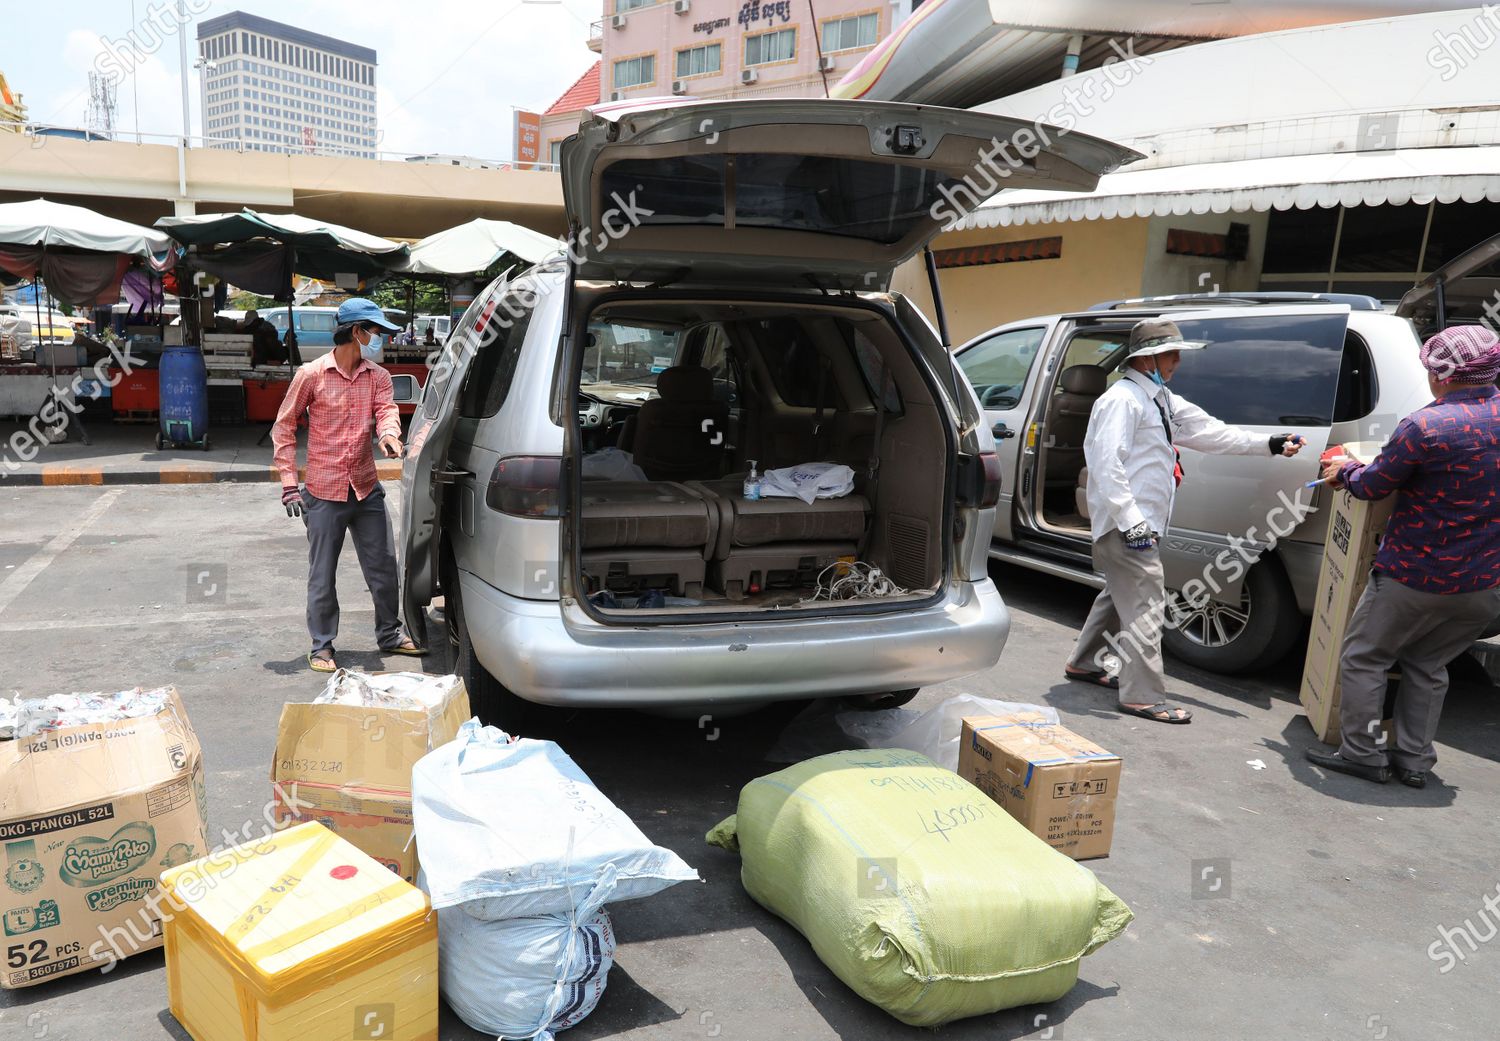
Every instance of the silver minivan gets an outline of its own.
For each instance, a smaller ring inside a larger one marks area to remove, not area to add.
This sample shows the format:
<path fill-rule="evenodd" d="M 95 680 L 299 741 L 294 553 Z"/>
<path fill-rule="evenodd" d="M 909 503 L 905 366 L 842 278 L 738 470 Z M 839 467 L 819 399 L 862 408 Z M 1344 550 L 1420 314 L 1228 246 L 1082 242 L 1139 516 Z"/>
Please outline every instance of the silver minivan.
<path fill-rule="evenodd" d="M 661 107 L 590 113 L 561 150 L 570 250 L 485 288 L 454 329 L 426 385 L 404 465 L 403 608 L 414 637 L 425 638 L 425 608 L 441 589 L 458 665 L 481 714 L 504 720 L 529 702 L 681 711 L 850 694 L 899 702 L 921 687 L 993 666 L 1007 637 L 1008 613 L 986 569 L 999 478 L 990 427 L 943 341 L 912 303 L 889 289 L 893 269 L 922 250 L 955 206 L 946 203 L 993 145 L 1032 125 L 989 115 L 888 103 L 780 99 L 762 101 L 653 103 Z M 1008 184 L 1088 189 L 1133 152 L 1071 133 L 1012 171 Z M 826 498 L 746 497 L 745 482 L 753 461 L 759 472 L 824 462 L 848 466 L 853 478 Z"/>
<path fill-rule="evenodd" d="M 1112 302 L 1085 311 L 1013 321 L 976 337 L 956 350 L 957 360 L 980 399 L 997 443 L 1004 485 L 995 516 L 992 558 L 1099 588 L 1103 579 L 1092 569 L 1083 442 L 1093 404 L 1119 375 L 1131 326 L 1142 318 L 1170 315 L 1188 339 L 1209 341 L 1208 349 L 1183 356 L 1171 389 L 1226 422 L 1270 435 L 1290 431 L 1307 437 L 1309 447 L 1293 462 L 1272 457 L 1211 456 L 1183 449 L 1184 477 L 1161 549 L 1169 596 L 1164 646 L 1173 656 L 1213 672 L 1236 673 L 1269 667 L 1294 646 L 1312 609 L 1328 522 L 1329 489 L 1304 487 L 1318 476 L 1317 457 L 1327 444 L 1386 441 L 1400 419 L 1431 400 L 1414 325 L 1372 298 L 1342 294 L 1206 294 Z"/>

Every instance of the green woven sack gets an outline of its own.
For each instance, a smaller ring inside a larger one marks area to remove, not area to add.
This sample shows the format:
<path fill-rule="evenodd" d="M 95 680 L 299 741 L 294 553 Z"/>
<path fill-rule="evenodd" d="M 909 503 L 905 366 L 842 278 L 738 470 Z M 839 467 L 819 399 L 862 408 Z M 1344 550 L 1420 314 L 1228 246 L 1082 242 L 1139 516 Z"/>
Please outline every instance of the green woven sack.
<path fill-rule="evenodd" d="M 752 781 L 742 789 L 737 812 L 707 834 L 709 843 L 741 852 L 743 886 L 756 901 L 803 932 L 822 961 L 853 990 L 908 1025 L 929 1026 L 1021 1005 L 1057 1000 L 1075 986 L 1080 958 L 1122 933 L 1133 913 L 1087 869 L 1049 847 L 968 782 L 919 754 L 894 748 L 828 754 Z"/>

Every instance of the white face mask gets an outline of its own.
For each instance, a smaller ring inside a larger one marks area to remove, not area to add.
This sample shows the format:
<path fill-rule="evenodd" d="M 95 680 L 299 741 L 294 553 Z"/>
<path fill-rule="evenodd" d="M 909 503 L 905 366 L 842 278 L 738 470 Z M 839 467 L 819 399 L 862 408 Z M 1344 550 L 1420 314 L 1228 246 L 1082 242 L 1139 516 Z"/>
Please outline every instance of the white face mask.
<path fill-rule="evenodd" d="M 379 356 L 384 343 L 384 337 L 380 335 L 371 333 L 368 341 L 361 345 L 361 352 L 362 356 L 374 362 Z"/>

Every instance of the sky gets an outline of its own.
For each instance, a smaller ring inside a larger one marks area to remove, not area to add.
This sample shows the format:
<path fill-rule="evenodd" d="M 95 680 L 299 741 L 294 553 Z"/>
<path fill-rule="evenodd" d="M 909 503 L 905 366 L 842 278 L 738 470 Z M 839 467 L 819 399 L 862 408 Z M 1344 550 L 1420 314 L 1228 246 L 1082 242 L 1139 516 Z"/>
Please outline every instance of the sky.
<path fill-rule="evenodd" d="M 540 112 L 568 88 L 597 57 L 586 46 L 589 22 L 600 17 L 601 0 L 307 0 L 191 0 L 187 30 L 189 73 L 196 54 L 196 21 L 240 10 L 377 50 L 377 117 L 382 151 L 450 153 L 499 160 L 512 158 L 513 106 Z M 0 38 L 0 68 L 13 90 L 23 93 L 31 121 L 72 126 L 86 126 L 88 74 L 107 44 L 149 44 L 160 38 L 154 27 L 138 28 L 152 9 L 176 10 L 172 0 L 54 0 L 50 3 L 30 2 Z M 179 53 L 176 34 L 169 36 L 117 85 L 116 134 L 130 138 L 138 128 L 144 140 L 176 139 L 182 128 Z M 202 135 L 197 82 L 189 90 L 193 135 Z M 158 21 L 176 26 L 166 13 Z"/>

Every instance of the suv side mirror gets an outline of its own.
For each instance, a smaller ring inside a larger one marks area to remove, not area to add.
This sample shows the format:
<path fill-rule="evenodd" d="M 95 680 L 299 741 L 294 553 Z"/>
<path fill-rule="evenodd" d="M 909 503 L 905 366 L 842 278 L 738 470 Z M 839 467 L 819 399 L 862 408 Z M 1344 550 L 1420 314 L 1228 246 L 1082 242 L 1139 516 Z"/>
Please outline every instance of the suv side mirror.
<path fill-rule="evenodd" d="M 410 374 L 392 374 L 393 400 L 397 405 L 414 404 L 420 399 L 421 390 L 414 375 Z"/>

